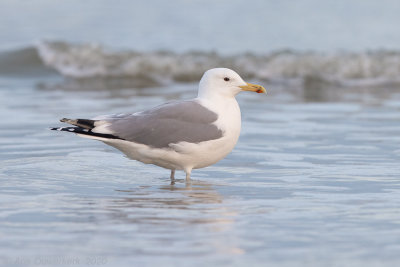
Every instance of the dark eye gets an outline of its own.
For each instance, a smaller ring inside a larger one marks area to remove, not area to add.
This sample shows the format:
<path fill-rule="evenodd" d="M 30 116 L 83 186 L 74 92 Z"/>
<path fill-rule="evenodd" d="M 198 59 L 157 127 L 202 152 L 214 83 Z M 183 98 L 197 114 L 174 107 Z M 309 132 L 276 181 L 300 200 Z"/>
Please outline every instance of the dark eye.
<path fill-rule="evenodd" d="M 227 76 L 226 78 L 225 76 L 224 81 L 229 81 L 230 80 Z"/>

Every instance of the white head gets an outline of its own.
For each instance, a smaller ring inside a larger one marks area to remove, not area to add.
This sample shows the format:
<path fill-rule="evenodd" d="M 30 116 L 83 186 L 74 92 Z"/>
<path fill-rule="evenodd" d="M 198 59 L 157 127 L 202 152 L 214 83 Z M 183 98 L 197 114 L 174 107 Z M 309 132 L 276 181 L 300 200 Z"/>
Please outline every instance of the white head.
<path fill-rule="evenodd" d="M 267 93 L 263 86 L 247 83 L 234 71 L 230 69 L 224 68 L 214 68 L 206 71 L 200 81 L 199 88 L 198 97 L 201 98 L 226 97 L 235 97 L 239 92 L 244 91 L 252 91 L 260 93 Z"/>

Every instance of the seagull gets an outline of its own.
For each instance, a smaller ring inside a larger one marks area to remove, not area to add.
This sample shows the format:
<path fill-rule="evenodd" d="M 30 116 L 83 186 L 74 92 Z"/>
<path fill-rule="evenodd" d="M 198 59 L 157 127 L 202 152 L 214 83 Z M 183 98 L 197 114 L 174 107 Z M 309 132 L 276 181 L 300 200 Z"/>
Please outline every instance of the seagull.
<path fill-rule="evenodd" d="M 64 118 L 60 121 L 74 126 L 68 127 L 49 128 L 52 130 L 63 131 L 74 133 L 78 136 L 101 141 L 121 151 L 129 158 L 148 164 L 153 164 L 171 170 L 170 179 L 174 183 L 175 175 L 175 170 L 183 170 L 186 174 L 186 181 L 190 183 L 191 170 L 209 166 L 221 160 L 232 151 L 238 140 L 241 128 L 241 112 L 235 96 L 242 91 L 250 91 L 260 93 L 267 93 L 263 86 L 245 82 L 235 71 L 225 68 L 216 68 L 206 71 L 200 80 L 197 97 L 193 99 L 168 102 L 144 111 L 126 114 L 116 114 L 96 117 L 92 119 L 70 119 Z"/>

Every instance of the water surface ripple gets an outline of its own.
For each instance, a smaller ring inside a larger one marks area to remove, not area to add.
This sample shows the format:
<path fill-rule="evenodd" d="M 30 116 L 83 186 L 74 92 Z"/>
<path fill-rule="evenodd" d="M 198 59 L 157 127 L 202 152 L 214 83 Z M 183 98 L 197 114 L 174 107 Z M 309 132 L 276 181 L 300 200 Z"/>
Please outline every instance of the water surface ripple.
<path fill-rule="evenodd" d="M 0 112 L 2 120 L 0 130 L 0 266 L 36 266 L 48 263 L 74 263 L 79 266 L 99 265 L 112 266 L 200 266 L 209 265 L 234 266 L 394 266 L 400 262 L 400 96 L 395 91 L 385 99 L 369 94 L 338 101 L 305 99 L 270 91 L 271 95 L 263 98 L 255 94 L 248 94 L 238 97 L 242 110 L 243 124 L 242 135 L 236 148 L 226 159 L 213 166 L 193 172 L 193 184 L 185 185 L 183 173 L 177 173 L 179 179 L 175 185 L 169 185 L 169 171 L 129 160 L 113 149 L 99 142 L 78 138 L 72 135 L 48 131 L 47 127 L 59 125 L 57 120 L 62 117 L 86 116 L 140 110 L 174 98 L 188 98 L 194 96 L 196 84 L 173 85 L 161 88 L 71 91 L 60 89 L 51 90 L 25 82 L 2 79 L 0 83 Z"/>

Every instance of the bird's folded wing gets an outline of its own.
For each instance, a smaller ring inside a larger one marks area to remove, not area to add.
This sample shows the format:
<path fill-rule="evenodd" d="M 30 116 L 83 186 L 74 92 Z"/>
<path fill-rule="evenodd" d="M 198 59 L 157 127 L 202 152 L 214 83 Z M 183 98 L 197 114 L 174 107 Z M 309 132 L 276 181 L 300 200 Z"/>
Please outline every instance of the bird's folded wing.
<path fill-rule="evenodd" d="M 133 114 L 120 114 L 113 116 L 105 117 L 101 120 L 96 119 L 96 126 L 92 131 L 98 133 L 111 134 L 122 139 L 156 148 L 168 148 L 170 144 L 175 144 L 181 142 L 197 143 L 217 139 L 223 137 L 223 132 L 215 125 L 215 121 L 218 119 L 218 115 L 214 112 L 208 109 L 195 100 L 188 101 L 170 102 L 146 111 Z"/>

